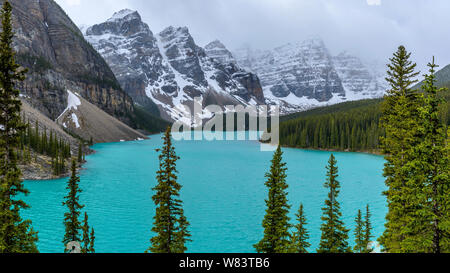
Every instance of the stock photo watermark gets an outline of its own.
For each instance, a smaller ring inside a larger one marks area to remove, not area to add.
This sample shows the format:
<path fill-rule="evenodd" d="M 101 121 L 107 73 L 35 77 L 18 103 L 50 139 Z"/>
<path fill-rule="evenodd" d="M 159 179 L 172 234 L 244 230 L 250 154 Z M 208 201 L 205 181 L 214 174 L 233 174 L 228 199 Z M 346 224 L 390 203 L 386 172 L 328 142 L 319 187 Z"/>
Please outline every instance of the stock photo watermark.
<path fill-rule="evenodd" d="M 180 104 L 176 108 L 179 117 L 172 126 L 172 136 L 175 141 L 189 141 L 193 140 L 198 141 L 202 140 L 211 141 L 239 141 L 248 140 L 260 142 L 261 151 L 266 152 L 270 152 L 275 151 L 279 144 L 279 106 L 257 105 L 251 105 L 247 106 L 239 105 L 236 106 L 232 105 L 227 106 L 209 105 L 203 108 L 202 98 L 196 97 L 191 105 Z"/>

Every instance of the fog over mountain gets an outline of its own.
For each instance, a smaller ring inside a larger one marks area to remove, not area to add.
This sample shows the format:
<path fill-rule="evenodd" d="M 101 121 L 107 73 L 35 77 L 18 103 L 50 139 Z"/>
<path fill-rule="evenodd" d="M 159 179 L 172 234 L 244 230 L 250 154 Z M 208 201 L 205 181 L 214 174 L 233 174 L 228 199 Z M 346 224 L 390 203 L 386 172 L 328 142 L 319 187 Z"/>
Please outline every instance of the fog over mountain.
<path fill-rule="evenodd" d="M 376 59 L 385 62 L 398 45 L 403 44 L 414 53 L 414 58 L 422 70 L 434 54 L 439 64 L 445 65 L 450 63 L 450 56 L 447 52 L 450 44 L 450 36 L 445 34 L 447 30 L 450 1 L 444 0 L 399 0 L 393 1 L 389 0 L 311 0 L 208 0 L 168 0 L 164 1 L 154 0 L 56 0 L 78 25 L 93 25 L 105 21 L 115 12 L 124 8 L 138 10 L 147 24 L 157 33 L 170 25 L 188 27 L 198 44 L 203 46 L 216 39 L 220 39 L 229 49 L 236 49 L 247 43 L 254 48 L 269 49 L 291 42 L 302 41 L 313 36 L 319 36 L 324 40 L 334 56 L 345 50 L 353 54 L 369 60 Z"/>

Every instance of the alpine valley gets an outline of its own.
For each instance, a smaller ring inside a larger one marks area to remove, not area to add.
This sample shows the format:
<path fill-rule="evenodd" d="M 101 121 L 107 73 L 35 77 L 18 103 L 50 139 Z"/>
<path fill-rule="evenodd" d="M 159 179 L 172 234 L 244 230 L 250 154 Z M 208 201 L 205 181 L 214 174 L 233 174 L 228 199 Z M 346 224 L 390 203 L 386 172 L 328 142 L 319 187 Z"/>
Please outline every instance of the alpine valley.
<path fill-rule="evenodd" d="M 203 47 L 197 45 L 188 28 L 170 26 L 155 34 L 136 11 L 126 9 L 116 12 L 106 22 L 79 29 L 54 0 L 27 1 L 12 0 L 13 11 L 14 41 L 17 62 L 28 70 L 25 81 L 18 85 L 24 107 L 22 108 L 24 120 L 41 135 L 51 132 L 55 137 L 69 143 L 73 154 L 77 150 L 79 143 L 91 143 L 114 142 L 145 139 L 148 134 L 160 132 L 172 122 L 187 117 L 187 107 L 192 109 L 194 98 L 201 97 L 203 106 L 220 105 L 226 112 L 225 105 L 279 105 L 282 114 L 290 114 L 321 106 L 348 101 L 381 97 L 385 89 L 382 70 L 373 65 L 367 65 L 356 57 L 344 52 L 336 56 L 331 55 L 321 39 L 313 39 L 289 44 L 267 51 L 244 48 L 232 51 L 219 41 L 215 40 Z M 41 163 L 30 169 L 25 163 L 25 179 L 51 178 L 50 158 L 43 158 Z M 201 119 L 212 118 L 212 113 L 204 112 Z M 82 152 L 90 153 L 86 145 Z"/>
<path fill-rule="evenodd" d="M 426 14 L 418 18 L 409 15 L 404 5 L 392 5 L 379 1 L 361 1 L 350 8 L 338 0 L 302 1 L 302 5 L 277 1 L 221 1 L 167 0 L 163 5 L 154 1 L 22 0 L 0 0 L 0 253 L 158 253 L 178 254 L 168 263 L 156 255 L 145 256 L 170 271 L 236 268 L 272 269 L 290 259 L 297 265 L 296 253 L 450 253 L 450 102 L 450 67 L 442 31 L 426 33 L 417 28 L 421 19 L 440 14 L 445 21 L 450 4 L 436 3 L 432 12 L 423 6 L 415 9 Z M 286 254 L 277 262 L 264 258 L 234 258 L 233 253 Z M 185 253 L 232 253 L 212 260 L 177 255 Z M 422 59 L 425 46 L 429 61 L 427 71 L 420 71 L 415 59 Z M 252 115 L 257 106 L 264 111 L 271 105 L 270 117 Z M 90 22 L 91 26 L 77 26 L 61 7 L 65 8 L 80 23 Z M 390 59 L 381 57 L 393 45 L 399 43 Z M 427 21 L 435 30 L 445 30 L 445 25 Z M 325 34 L 327 38 L 303 38 L 315 33 Z M 179 120 L 183 123 L 183 132 L 178 131 Z M 246 42 L 253 45 L 230 48 Z M 351 51 L 366 51 L 357 57 Z M 376 61 L 366 59 L 379 55 Z"/>

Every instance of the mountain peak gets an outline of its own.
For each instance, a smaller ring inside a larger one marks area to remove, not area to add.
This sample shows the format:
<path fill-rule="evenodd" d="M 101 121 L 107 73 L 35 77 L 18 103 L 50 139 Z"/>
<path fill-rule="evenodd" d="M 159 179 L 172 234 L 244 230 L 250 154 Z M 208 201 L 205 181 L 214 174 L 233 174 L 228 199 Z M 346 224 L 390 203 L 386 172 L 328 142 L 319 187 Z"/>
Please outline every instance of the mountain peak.
<path fill-rule="evenodd" d="M 160 39 L 166 43 L 168 43 L 171 41 L 177 44 L 184 43 L 186 43 L 186 46 L 191 48 L 192 49 L 196 48 L 197 46 L 189 32 L 189 29 L 186 27 L 179 27 L 169 26 L 159 33 Z"/>
<path fill-rule="evenodd" d="M 142 21 L 141 17 L 138 12 L 133 10 L 128 9 L 124 9 L 114 13 L 112 17 L 106 21 L 102 23 L 94 25 L 86 29 L 83 33 L 84 35 L 89 36 L 107 34 L 111 34 L 127 36 L 135 35 L 140 33 L 144 33 L 148 34 L 152 36 L 153 35 L 150 30 L 147 24 Z"/>
<path fill-rule="evenodd" d="M 165 35 L 173 33 L 178 33 L 183 34 L 190 35 L 188 27 L 180 27 L 170 26 L 166 28 L 159 34 L 164 35 Z"/>
<path fill-rule="evenodd" d="M 216 39 L 205 46 L 205 49 L 216 49 L 214 48 L 221 49 L 226 49 L 225 45 L 220 41 L 221 40 Z"/>
<path fill-rule="evenodd" d="M 314 37 L 310 37 L 304 40 L 302 43 L 305 46 L 322 47 L 326 47 L 324 42 L 323 39 L 317 36 L 312 36 Z"/>
<path fill-rule="evenodd" d="M 342 51 L 335 57 L 339 58 L 342 58 L 355 57 L 346 50 Z"/>
<path fill-rule="evenodd" d="M 130 20 L 137 19 L 141 20 L 141 17 L 138 12 L 133 10 L 128 9 L 124 9 L 114 13 L 112 17 L 109 20 L 108 18 L 108 22 L 112 22 L 124 20 Z"/>
<path fill-rule="evenodd" d="M 204 49 L 206 53 L 209 57 L 214 59 L 218 61 L 224 65 L 232 64 L 236 64 L 236 62 L 232 54 L 226 47 L 223 43 L 218 40 L 214 40 L 214 41 L 206 45 Z"/>

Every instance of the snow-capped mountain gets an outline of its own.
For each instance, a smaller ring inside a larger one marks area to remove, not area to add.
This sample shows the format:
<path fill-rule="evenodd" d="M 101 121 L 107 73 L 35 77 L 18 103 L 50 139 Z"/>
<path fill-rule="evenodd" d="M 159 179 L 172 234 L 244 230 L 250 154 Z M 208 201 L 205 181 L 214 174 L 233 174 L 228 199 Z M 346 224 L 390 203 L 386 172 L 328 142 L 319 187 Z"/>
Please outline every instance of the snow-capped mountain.
<path fill-rule="evenodd" d="M 383 74 L 365 64 L 357 58 L 346 53 L 342 53 L 337 56 L 332 56 L 321 39 L 314 38 L 301 42 L 288 44 L 267 51 L 254 50 L 249 47 L 242 48 L 233 52 L 239 65 L 255 73 L 260 77 L 264 91 L 264 95 L 268 103 L 279 104 L 283 113 L 295 112 L 318 106 L 333 104 L 350 100 L 380 97 L 384 94 L 386 87 L 384 83 Z"/>
<path fill-rule="evenodd" d="M 226 51 L 215 50 L 219 47 L 226 48 L 217 41 L 207 46 L 205 50 L 197 45 L 186 27 L 176 28 L 171 26 L 154 36 L 148 25 L 143 22 L 138 12 L 130 10 L 123 10 L 116 13 L 105 22 L 88 28 L 85 33 L 85 37 L 107 61 L 125 91 L 133 97 L 134 101 L 160 114 L 164 118 L 168 120 L 178 120 L 185 114 L 185 108 L 180 105 L 188 105 L 192 107 L 193 98 L 201 96 L 204 105 L 216 104 L 222 106 L 244 104 L 261 104 L 265 102 L 261 86 L 257 76 L 242 69 L 237 65 L 231 54 L 225 59 Z"/>
<path fill-rule="evenodd" d="M 283 114 L 306 110 L 314 107 L 367 98 L 381 97 L 386 89 L 384 74 L 374 65 L 366 64 L 356 57 L 344 52 L 336 56 L 332 56 L 322 40 L 317 38 L 289 44 L 265 51 L 243 48 L 232 53 L 218 40 L 211 42 L 203 48 L 197 45 L 186 27 L 168 27 L 158 34 L 154 34 L 142 20 L 138 12 L 126 9 L 116 13 L 106 22 L 86 28 L 84 33 L 86 38 L 105 59 L 113 71 L 124 90 L 139 104 L 168 120 L 178 120 L 186 114 L 183 105 L 192 106 L 193 98 L 202 97 L 204 106 L 214 104 L 222 106 L 231 105 L 255 105 L 264 104 L 279 105 Z"/>
<path fill-rule="evenodd" d="M 375 63 L 369 65 L 364 63 L 358 58 L 346 52 L 342 52 L 337 56 L 333 57 L 333 63 L 338 74 L 342 81 L 343 86 L 346 91 L 346 98 L 350 100 L 354 99 L 382 97 L 387 87 L 385 79 L 385 73 L 379 65 Z"/>
<path fill-rule="evenodd" d="M 208 56 L 218 61 L 224 65 L 234 64 L 235 65 L 237 64 L 236 59 L 235 61 L 233 54 L 218 40 L 216 40 L 212 42 L 205 46 L 205 50 Z"/>
<path fill-rule="evenodd" d="M 30 1 L 16 0 L 11 0 L 12 10 L 12 19 L 14 31 L 13 44 L 17 63 L 28 70 L 25 81 L 17 83 L 16 87 L 20 90 L 21 100 L 27 105 L 25 115 L 33 120 L 39 120 L 38 130 L 42 133 L 45 127 L 59 132 L 59 136 L 71 141 L 55 121 L 59 122 L 70 134 L 79 136 L 88 141 L 92 137 L 95 142 L 115 141 L 136 139 L 136 135 L 142 136 L 129 127 L 137 128 L 140 119 L 136 114 L 132 98 L 122 90 L 113 72 L 103 58 L 84 39 L 79 29 L 55 1 L 51 0 Z M 86 102 L 79 107 L 84 110 L 83 116 L 77 112 L 65 111 L 72 100 L 78 97 Z M 76 140 L 72 148 L 79 147 Z M 71 96 L 68 90 L 79 95 Z M 108 136 L 101 136 L 106 131 Z M 160 130 L 155 126 L 154 131 Z M 149 125 L 146 130 L 154 125 Z M 101 124 L 101 127 L 93 124 Z M 46 120 L 44 124 L 41 120 Z"/>

